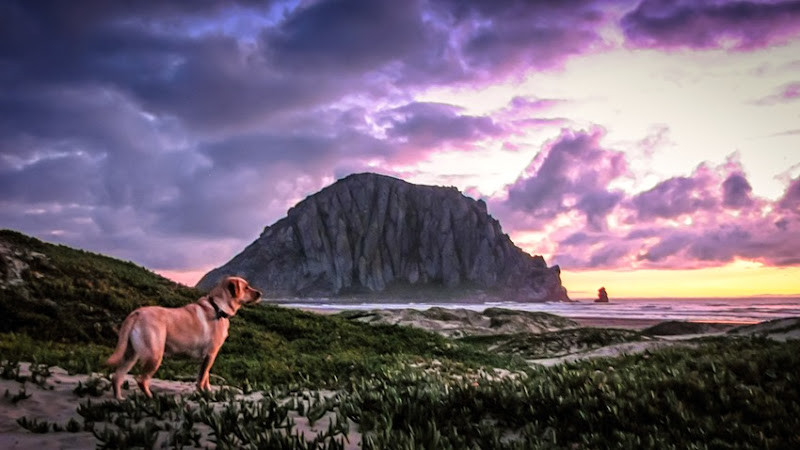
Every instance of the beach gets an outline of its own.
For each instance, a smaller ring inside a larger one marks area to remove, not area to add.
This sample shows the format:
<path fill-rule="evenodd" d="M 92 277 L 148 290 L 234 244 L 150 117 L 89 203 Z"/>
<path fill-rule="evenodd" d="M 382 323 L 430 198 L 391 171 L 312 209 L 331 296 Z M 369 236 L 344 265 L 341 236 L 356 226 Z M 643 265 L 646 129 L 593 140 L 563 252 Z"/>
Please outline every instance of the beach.
<path fill-rule="evenodd" d="M 758 297 L 751 298 L 627 299 L 613 300 L 608 303 L 595 303 L 589 300 L 570 302 L 507 302 L 497 301 L 487 302 L 471 301 L 427 302 L 423 300 L 403 302 L 377 299 L 373 301 L 341 301 L 330 299 L 319 299 L 300 301 L 290 299 L 270 300 L 280 305 L 323 314 L 335 314 L 343 311 L 362 310 L 429 309 L 433 307 L 477 311 L 483 311 L 489 308 L 500 308 L 522 311 L 549 313 L 579 321 L 586 326 L 613 327 L 640 329 L 668 320 L 737 325 L 751 324 L 788 317 L 800 317 L 800 297 Z"/>
<path fill-rule="evenodd" d="M 300 309 L 310 316 L 339 314 L 347 320 L 376 324 L 391 324 L 415 327 L 441 334 L 448 338 L 482 338 L 493 351 L 514 353 L 532 367 L 553 368 L 569 363 L 578 364 L 599 358 L 611 358 L 644 354 L 646 359 L 673 348 L 680 349 L 681 353 L 702 348 L 703 344 L 694 338 L 709 336 L 739 336 L 759 335 L 779 342 L 800 339 L 800 318 L 792 318 L 756 324 L 706 321 L 666 321 L 651 317 L 612 317 L 607 315 L 562 317 L 542 312 L 491 307 L 483 310 L 435 307 L 426 309 L 394 308 L 372 311 L 344 308 L 285 305 L 281 308 Z M 87 421 L 78 410 L 89 405 L 114 404 L 105 373 L 71 374 L 59 367 L 49 367 L 47 376 L 35 381 L 31 364 L 22 362 L 16 379 L 6 373 L 0 381 L 0 390 L 7 393 L 0 401 L 0 449 L 57 448 L 73 449 L 94 448 L 107 430 L 118 430 L 108 422 L 85 425 Z M 295 405 L 276 433 L 285 433 L 286 428 L 310 442 L 316 439 L 339 439 L 348 450 L 361 448 L 362 436 L 360 425 L 347 418 L 343 427 L 338 407 L 360 396 L 338 398 L 336 391 L 312 389 L 278 393 L 276 405 Z M 520 374 L 504 369 L 482 369 L 475 373 L 453 374 L 436 359 L 420 365 L 405 365 L 402 373 L 410 370 L 418 376 L 431 377 L 440 384 L 463 383 L 465 389 L 472 389 L 480 383 L 501 383 L 505 380 L 515 380 Z M 193 414 L 202 416 L 193 382 L 159 379 L 153 379 L 153 390 L 157 395 L 176 399 L 158 401 L 163 404 L 176 401 L 178 410 L 194 410 Z M 258 411 L 260 402 L 270 394 L 216 386 L 208 400 L 217 411 L 227 408 Z M 158 444 L 189 438 L 178 433 L 181 415 L 150 417 L 159 428 L 151 437 Z M 198 445 L 185 441 L 185 448 L 215 448 L 215 434 L 208 425 L 197 423 L 193 428 Z M 149 415 L 154 410 L 139 398 L 133 377 L 129 375 L 125 395 L 134 401 L 122 410 L 144 407 Z M 591 368 L 581 379 L 590 380 L 611 376 L 619 362 L 612 359 L 600 366 L 611 371 L 607 375 Z M 93 384 L 100 386 L 94 397 L 81 392 L 81 388 Z M 225 424 L 229 427 L 247 426 L 248 420 Z M 43 424 L 48 429 L 46 433 L 28 431 Z M 312 405 L 323 406 L 319 414 L 313 413 Z M 432 383 L 418 381 L 427 390 Z M 135 425 L 124 433 L 134 433 Z M 367 387 L 367 391 L 376 392 L 374 387 Z M 72 421 L 74 429 L 67 431 Z"/>

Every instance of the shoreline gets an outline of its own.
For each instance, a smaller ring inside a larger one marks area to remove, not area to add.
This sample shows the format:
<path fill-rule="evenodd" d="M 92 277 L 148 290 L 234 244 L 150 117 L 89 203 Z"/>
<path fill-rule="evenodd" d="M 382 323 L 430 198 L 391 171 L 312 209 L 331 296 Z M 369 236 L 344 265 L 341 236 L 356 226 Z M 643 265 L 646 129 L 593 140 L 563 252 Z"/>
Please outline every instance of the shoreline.
<path fill-rule="evenodd" d="M 615 317 L 585 316 L 560 316 L 579 323 L 583 327 L 608 328 L 619 328 L 639 331 L 664 322 L 670 322 L 674 321 L 679 322 L 718 324 L 732 327 L 746 325 L 753 325 L 761 322 L 744 320 L 734 321 L 692 320 L 683 320 L 664 318 L 637 318 Z M 347 311 L 354 311 L 350 308 L 340 308 L 303 306 L 278 305 L 287 308 L 291 308 L 306 312 L 323 315 L 332 315 Z"/>

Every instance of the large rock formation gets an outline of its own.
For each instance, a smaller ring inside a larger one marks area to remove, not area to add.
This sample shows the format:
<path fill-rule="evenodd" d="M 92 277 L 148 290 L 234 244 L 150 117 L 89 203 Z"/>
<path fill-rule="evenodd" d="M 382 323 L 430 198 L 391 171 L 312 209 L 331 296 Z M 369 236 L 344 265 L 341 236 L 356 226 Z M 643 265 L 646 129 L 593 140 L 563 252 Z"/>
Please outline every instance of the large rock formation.
<path fill-rule="evenodd" d="M 415 185 L 388 176 L 366 173 L 348 176 L 304 200 L 289 210 L 287 216 L 271 226 L 266 227 L 260 237 L 229 262 L 205 275 L 197 286 L 207 290 L 222 276 L 236 274 L 244 277 L 272 297 L 301 296 L 330 296 L 382 292 L 388 294 L 416 295 L 425 293 L 480 294 L 512 300 L 529 301 L 550 301 L 569 300 L 561 284 L 559 266 L 548 268 L 542 256 L 531 256 L 514 245 L 495 219 L 488 215 L 485 202 L 465 197 L 455 188 Z"/>

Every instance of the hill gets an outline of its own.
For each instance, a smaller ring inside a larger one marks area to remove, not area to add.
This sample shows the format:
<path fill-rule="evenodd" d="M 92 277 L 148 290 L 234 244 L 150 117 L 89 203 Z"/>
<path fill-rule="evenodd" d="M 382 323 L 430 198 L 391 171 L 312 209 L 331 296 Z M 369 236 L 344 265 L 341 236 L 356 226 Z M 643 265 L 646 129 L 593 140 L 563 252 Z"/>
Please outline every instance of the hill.
<path fill-rule="evenodd" d="M 270 296 L 330 296 L 374 293 L 408 295 L 438 295 L 445 293 L 501 297 L 507 300 L 544 301 L 568 300 L 560 279 L 559 266 L 548 267 L 541 256 L 532 256 L 518 248 L 502 230 L 499 222 L 487 213 L 486 204 L 463 195 L 456 188 L 416 185 L 394 178 L 370 173 L 349 176 L 310 196 L 289 210 L 286 217 L 265 228 L 260 237 L 227 263 L 205 275 L 197 285 L 206 290 L 224 275 L 242 275 Z"/>
<path fill-rule="evenodd" d="M 134 264 L 97 254 L 44 242 L 11 230 L 0 230 L 0 361 L 48 361 L 68 369 L 86 372 L 105 370 L 103 363 L 115 344 L 119 323 L 135 308 L 146 305 L 177 306 L 195 301 L 202 295 L 201 291 L 175 283 Z M 412 359 L 435 359 L 473 367 L 489 364 L 508 368 L 512 359 L 484 353 L 481 349 L 467 344 L 453 344 L 441 336 L 411 327 L 374 326 L 337 317 L 319 315 L 267 304 L 243 309 L 232 319 L 230 335 L 211 373 L 226 379 L 264 383 L 289 383 L 322 384 L 351 376 L 368 375 L 380 367 L 388 367 Z M 198 365 L 195 361 L 171 358 L 158 370 L 159 377 L 194 377 Z"/>
<path fill-rule="evenodd" d="M 194 301 L 201 295 L 199 291 L 173 282 L 137 265 L 98 254 L 47 243 L 11 230 L 0 230 L 0 332 L 23 331 L 39 338 L 59 341 L 80 342 L 92 341 L 111 342 L 116 336 L 115 329 L 128 313 L 137 307 L 147 305 L 177 306 Z"/>

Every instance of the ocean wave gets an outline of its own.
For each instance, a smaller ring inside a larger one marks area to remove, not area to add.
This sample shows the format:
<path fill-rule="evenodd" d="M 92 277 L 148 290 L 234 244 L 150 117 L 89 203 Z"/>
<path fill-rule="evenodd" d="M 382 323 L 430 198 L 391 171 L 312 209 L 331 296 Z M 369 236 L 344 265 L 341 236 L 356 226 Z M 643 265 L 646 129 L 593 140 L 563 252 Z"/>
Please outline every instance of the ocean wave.
<path fill-rule="evenodd" d="M 568 303 L 556 302 L 534 303 L 499 302 L 472 303 L 456 302 L 434 302 L 392 303 L 379 301 L 366 303 L 336 303 L 327 298 L 325 303 L 303 302 L 283 303 L 287 306 L 328 310 L 387 309 L 409 308 L 422 310 L 437 307 L 482 311 L 487 308 L 496 307 L 528 311 L 540 311 L 568 317 L 587 317 L 633 319 L 702 321 L 757 322 L 786 317 L 800 317 L 800 298 L 791 298 L 723 299 L 715 298 L 680 300 L 653 299 L 619 300 L 603 304 L 588 302 L 574 302 Z"/>

